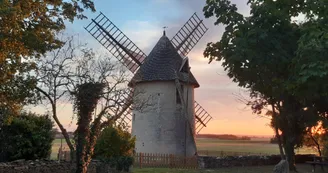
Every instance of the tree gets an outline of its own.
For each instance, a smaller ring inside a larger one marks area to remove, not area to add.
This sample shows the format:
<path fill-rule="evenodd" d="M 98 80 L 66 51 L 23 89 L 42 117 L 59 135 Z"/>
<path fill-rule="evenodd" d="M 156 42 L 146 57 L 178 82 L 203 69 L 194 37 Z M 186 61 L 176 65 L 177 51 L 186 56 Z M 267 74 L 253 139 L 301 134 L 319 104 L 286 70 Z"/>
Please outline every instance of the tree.
<path fill-rule="evenodd" d="M 99 56 L 89 49 L 83 44 L 76 44 L 74 37 L 63 38 L 64 46 L 49 53 L 44 57 L 37 61 L 38 69 L 37 73 L 38 85 L 35 89 L 43 95 L 43 100 L 51 105 L 52 115 L 63 135 L 71 151 L 76 151 L 77 160 L 86 168 L 90 161 L 93 154 L 94 147 L 101 130 L 105 127 L 115 122 L 121 116 L 123 112 L 119 111 L 124 105 L 125 100 L 121 98 L 125 90 L 127 79 L 126 69 L 114 62 L 109 57 Z M 79 105 L 80 101 L 75 102 L 75 112 L 77 116 L 78 124 L 78 128 L 76 132 L 76 148 L 72 143 L 66 130 L 61 123 L 58 117 L 57 110 L 57 103 L 68 98 L 75 100 L 78 98 L 84 100 L 82 97 L 89 95 L 85 94 L 79 95 L 78 93 L 83 92 L 83 86 L 88 86 L 88 84 L 93 85 L 90 89 L 95 89 L 99 85 L 101 89 L 99 97 L 93 104 L 97 104 L 95 108 L 91 107 L 88 113 L 81 113 Z M 91 113 L 96 115 L 90 117 Z M 94 112 L 97 107 L 97 114 Z"/>
<path fill-rule="evenodd" d="M 42 115 L 38 115 L 31 113 L 22 112 L 19 116 L 14 117 L 11 123 L 3 126 L 0 132 L 0 141 L 1 139 L 0 148 L 0 161 L 11 161 L 19 159 L 34 160 L 34 159 L 49 158 L 51 153 L 52 143 L 54 139 L 53 122 L 46 116 Z"/>
<path fill-rule="evenodd" d="M 306 106 L 311 108 L 318 112 L 321 116 L 327 120 L 328 110 L 327 103 L 328 105 L 328 85 L 326 81 L 328 78 L 328 61 L 326 57 L 328 50 L 328 45 L 327 41 L 328 37 L 328 27 L 327 22 L 328 18 L 326 8 L 328 4 L 324 1 L 311 1 L 301 4 L 299 12 L 302 12 L 306 16 L 306 20 L 300 24 L 301 28 L 300 32 L 301 36 L 298 42 L 298 47 L 293 62 L 293 80 L 290 82 L 289 87 L 290 91 L 302 101 Z"/>
<path fill-rule="evenodd" d="M 75 37 L 63 37 L 61 40 L 64 44 L 59 48 L 48 53 L 37 61 L 37 66 L 36 79 L 38 83 L 36 89 L 43 97 L 42 101 L 47 104 L 51 105 L 51 114 L 53 118 L 60 130 L 71 152 L 71 158 L 73 158 L 74 153 L 75 149 L 73 144 L 70 139 L 66 129 L 65 129 L 57 115 L 57 105 L 59 101 L 64 101 L 64 99 L 69 97 L 69 94 L 67 88 L 70 83 L 70 78 L 74 76 L 75 72 L 72 66 L 76 65 L 77 57 L 84 45 L 79 43 L 75 44 Z"/>
<path fill-rule="evenodd" d="M 63 44 L 56 36 L 57 33 L 65 29 L 65 20 L 73 22 L 75 18 L 82 19 L 87 17 L 83 15 L 84 9 L 90 9 L 91 11 L 95 11 L 94 3 L 90 0 L 52 1 L 44 0 L 46 1 L 21 0 L 19 1 L 3 0 L 0 3 L 0 72 L 0 107 L 6 107 L 6 109 L 10 109 L 12 113 L 17 113 L 16 108 L 25 103 L 32 93 L 31 92 L 36 84 L 35 79 L 27 75 L 27 73 L 35 69 L 35 63 L 33 61 L 48 51 L 58 48 Z M 24 84 L 24 88 L 20 86 Z"/>
<path fill-rule="evenodd" d="M 70 75 L 69 82 L 67 88 L 74 101 L 74 108 L 77 119 L 77 129 L 75 133 L 76 143 L 76 154 L 77 172 L 86 172 L 89 164 L 94 153 L 94 148 L 101 131 L 105 127 L 113 123 L 123 114 L 126 100 L 122 98 L 127 82 L 127 78 L 126 69 L 119 65 L 111 61 L 111 59 L 102 57 L 98 57 L 89 49 L 82 49 L 82 55 L 77 61 L 76 67 L 74 73 Z"/>
<path fill-rule="evenodd" d="M 246 17 L 238 13 L 236 5 L 232 4 L 227 0 L 207 0 L 207 4 L 204 8 L 204 13 L 206 17 L 215 16 L 217 19 L 215 24 L 224 24 L 226 28 L 220 41 L 216 43 L 209 43 L 204 53 L 205 57 L 209 57 L 210 61 L 214 60 L 223 61 L 222 65 L 228 73 L 228 76 L 241 87 L 249 89 L 253 99 L 259 98 L 264 100 L 264 106 L 270 106 L 272 109 L 272 124 L 278 136 L 278 129 L 282 132 L 283 142 L 283 146 L 286 153 L 290 169 L 295 171 L 294 158 L 294 148 L 300 146 L 307 128 L 315 125 L 318 118 L 317 107 L 303 100 L 309 100 L 302 97 L 301 90 L 296 95 L 292 88 L 298 88 L 298 83 L 294 81 L 303 81 L 295 73 L 302 65 L 296 65 L 299 59 L 297 54 L 302 46 L 302 39 L 308 35 L 304 34 L 305 24 L 292 20 L 293 17 L 297 17 L 302 13 L 310 15 L 313 12 L 311 20 L 316 20 L 319 15 L 322 19 L 325 13 L 323 9 L 320 5 L 325 6 L 323 2 L 317 3 L 314 1 L 280 1 L 248 0 L 251 8 L 250 16 Z M 314 95 L 313 91 L 307 89 L 307 93 Z M 255 108 L 263 108 L 263 105 L 257 106 L 255 104 Z M 314 44 L 312 48 L 317 47 Z"/>
<path fill-rule="evenodd" d="M 95 123 L 91 125 L 92 118 L 92 114 L 97 105 L 97 103 L 100 98 L 103 91 L 104 85 L 101 83 L 89 83 L 84 83 L 77 86 L 77 90 L 75 94 L 76 99 L 75 104 L 75 108 L 77 111 L 78 118 L 77 123 L 78 126 L 76 132 L 76 143 L 77 143 L 76 147 L 77 153 L 76 157 L 77 159 L 77 168 L 76 173 L 86 173 L 87 171 L 90 160 L 93 153 L 91 153 L 90 149 L 93 150 L 93 138 L 90 133 L 96 133 L 95 129 L 100 129 L 99 123 L 95 124 Z M 90 130 L 89 126 L 92 126 L 92 131 Z"/>
<path fill-rule="evenodd" d="M 304 140 L 303 145 L 305 145 L 307 147 L 313 148 L 318 152 L 319 156 L 322 156 L 322 152 L 324 145 L 325 140 L 323 128 L 321 124 L 318 124 L 317 126 L 310 128 L 309 127 L 307 133 L 304 137 Z"/>

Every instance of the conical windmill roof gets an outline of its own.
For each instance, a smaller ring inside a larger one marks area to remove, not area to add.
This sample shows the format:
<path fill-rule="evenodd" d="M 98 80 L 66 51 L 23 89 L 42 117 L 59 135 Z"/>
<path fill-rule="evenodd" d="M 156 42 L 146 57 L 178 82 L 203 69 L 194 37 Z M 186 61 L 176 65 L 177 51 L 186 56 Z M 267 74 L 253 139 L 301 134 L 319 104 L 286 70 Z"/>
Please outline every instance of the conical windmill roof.
<path fill-rule="evenodd" d="M 189 83 L 190 85 L 194 85 L 194 87 L 200 87 L 197 81 L 191 72 L 189 73 L 189 77 L 187 72 L 181 72 L 180 70 L 183 62 L 189 63 L 187 61 L 183 61 L 183 59 L 178 53 L 174 47 L 169 39 L 164 35 L 163 35 L 157 43 L 144 62 L 130 81 L 129 86 L 133 86 L 135 84 L 140 82 L 161 81 L 168 81 L 175 80 L 177 74 L 180 81 L 185 83 Z"/>

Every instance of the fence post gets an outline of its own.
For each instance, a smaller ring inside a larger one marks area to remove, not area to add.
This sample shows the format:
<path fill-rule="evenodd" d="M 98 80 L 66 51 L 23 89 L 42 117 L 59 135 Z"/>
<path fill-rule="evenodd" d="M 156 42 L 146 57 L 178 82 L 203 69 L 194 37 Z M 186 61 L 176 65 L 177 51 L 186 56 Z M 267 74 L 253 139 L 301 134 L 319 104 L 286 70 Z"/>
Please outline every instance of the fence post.
<path fill-rule="evenodd" d="M 169 168 L 172 168 L 172 162 L 173 158 L 172 160 L 172 154 L 170 154 L 169 157 Z"/>
<path fill-rule="evenodd" d="M 139 153 L 139 167 L 142 168 L 142 161 L 143 153 Z"/>

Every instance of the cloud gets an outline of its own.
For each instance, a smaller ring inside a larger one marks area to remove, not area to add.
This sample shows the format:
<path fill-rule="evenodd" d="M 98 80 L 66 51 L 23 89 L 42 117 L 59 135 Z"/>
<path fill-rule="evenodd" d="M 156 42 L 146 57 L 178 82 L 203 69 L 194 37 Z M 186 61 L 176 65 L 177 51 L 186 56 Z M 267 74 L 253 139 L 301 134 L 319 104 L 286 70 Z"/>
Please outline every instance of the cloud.
<path fill-rule="evenodd" d="M 134 20 L 132 21 L 128 21 L 122 26 L 122 30 L 135 44 L 147 54 L 149 53 L 151 49 L 159 39 L 161 37 L 162 33 L 162 28 L 159 24 L 155 22 L 143 21 Z"/>

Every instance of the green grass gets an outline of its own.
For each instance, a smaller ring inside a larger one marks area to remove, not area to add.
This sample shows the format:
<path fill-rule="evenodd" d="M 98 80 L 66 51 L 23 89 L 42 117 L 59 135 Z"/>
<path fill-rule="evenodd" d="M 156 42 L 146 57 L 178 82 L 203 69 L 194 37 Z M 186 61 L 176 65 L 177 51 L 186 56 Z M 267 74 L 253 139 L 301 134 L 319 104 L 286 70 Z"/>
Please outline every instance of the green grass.
<path fill-rule="evenodd" d="M 255 166 L 251 167 L 240 167 L 226 168 L 222 168 L 214 170 L 189 170 L 179 169 L 159 168 L 141 168 L 143 169 L 138 168 L 134 168 L 132 172 L 135 173 L 184 173 L 269 173 L 273 171 L 273 166 Z M 303 165 L 297 165 L 297 167 L 298 173 L 311 173 L 313 168 L 309 165 L 301 164 Z M 316 171 L 316 172 L 321 173 L 323 172 L 319 167 Z M 327 167 L 326 170 L 328 170 Z"/>

